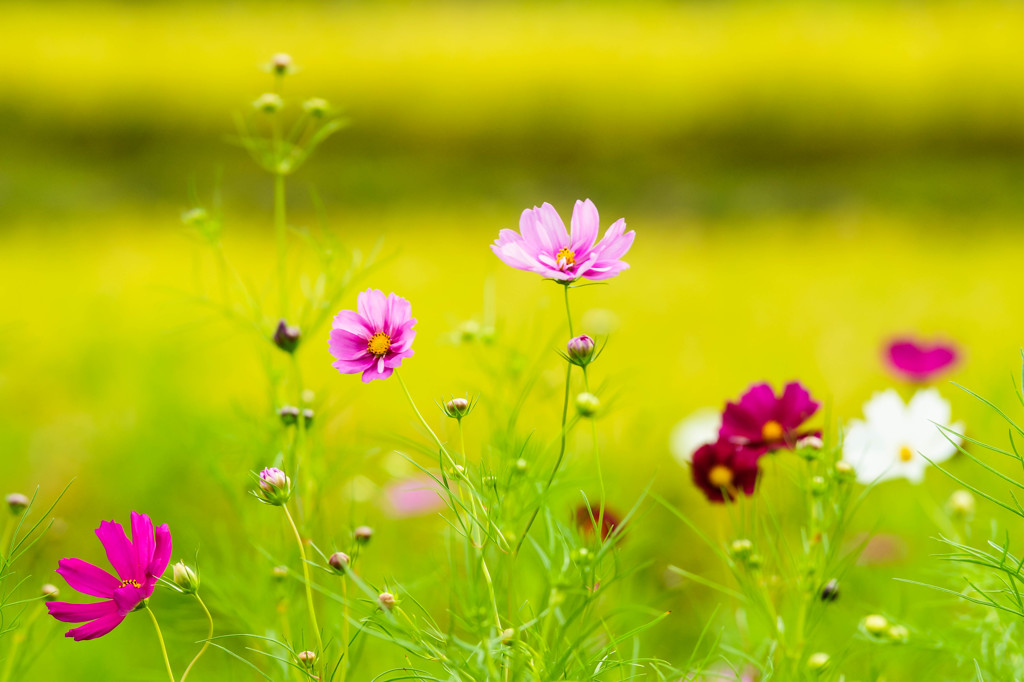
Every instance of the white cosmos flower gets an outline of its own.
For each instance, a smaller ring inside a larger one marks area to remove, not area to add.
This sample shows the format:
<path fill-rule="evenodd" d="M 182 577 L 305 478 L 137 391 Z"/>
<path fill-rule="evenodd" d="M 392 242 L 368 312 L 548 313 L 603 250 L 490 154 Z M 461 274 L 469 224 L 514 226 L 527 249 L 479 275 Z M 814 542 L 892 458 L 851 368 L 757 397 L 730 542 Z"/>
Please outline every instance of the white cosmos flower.
<path fill-rule="evenodd" d="M 922 482 L 928 462 L 922 455 L 934 462 L 943 462 L 956 453 L 960 438 L 952 434 L 944 435 L 937 424 L 959 433 L 963 431 L 963 423 L 950 424 L 951 408 L 934 387 L 917 391 L 906 405 L 897 392 L 891 389 L 873 395 L 863 408 L 865 420 L 852 420 L 846 432 L 843 447 L 843 458 L 855 467 L 858 481 L 865 483 L 903 477 L 914 483 Z"/>
<path fill-rule="evenodd" d="M 686 465 L 691 461 L 693 453 L 703 445 L 717 441 L 719 429 L 721 428 L 721 412 L 712 408 L 700 408 L 678 423 L 673 429 L 670 436 L 670 450 L 677 462 L 681 465 Z"/>

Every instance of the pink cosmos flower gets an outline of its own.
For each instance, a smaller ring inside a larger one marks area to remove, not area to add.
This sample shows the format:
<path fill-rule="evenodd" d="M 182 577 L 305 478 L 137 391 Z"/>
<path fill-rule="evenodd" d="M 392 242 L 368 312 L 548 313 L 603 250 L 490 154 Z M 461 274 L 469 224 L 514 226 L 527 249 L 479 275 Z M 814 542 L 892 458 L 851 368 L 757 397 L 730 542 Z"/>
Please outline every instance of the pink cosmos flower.
<path fill-rule="evenodd" d="M 601 240 L 597 241 L 600 225 L 598 212 L 594 204 L 588 199 L 575 203 L 569 233 L 556 210 L 548 203 L 523 211 L 520 221 L 520 233 L 504 228 L 490 249 L 506 264 L 518 269 L 534 272 L 561 282 L 571 282 L 581 278 L 592 280 L 603 280 L 613 277 L 630 266 L 619 259 L 630 249 L 635 237 L 635 231 L 624 232 L 626 225 L 624 219 L 619 219 L 608 228 Z"/>
<path fill-rule="evenodd" d="M 393 516 L 400 518 L 419 516 L 441 510 L 446 506 L 442 496 L 444 489 L 431 477 L 423 475 L 413 477 L 394 482 L 389 485 L 385 489 L 389 510 Z"/>
<path fill-rule="evenodd" d="M 131 512 L 132 541 L 129 541 L 121 525 L 111 521 L 102 522 L 96 532 L 118 577 L 80 559 L 61 558 L 57 571 L 73 589 L 87 595 L 105 598 L 103 602 L 86 603 L 46 602 L 50 615 L 63 622 L 85 624 L 67 631 L 66 635 L 78 641 L 94 639 L 109 633 L 133 610 L 151 596 L 156 582 L 168 566 L 172 549 L 171 536 L 167 525 L 163 524 L 154 530 L 152 521 L 147 515 Z"/>
<path fill-rule="evenodd" d="M 343 310 L 334 318 L 329 341 L 329 352 L 337 360 L 331 365 L 342 373 L 350 374 L 361 373 L 363 382 L 388 378 L 404 359 L 414 354 L 411 346 L 416 333 L 413 327 L 417 320 L 411 317 L 411 305 L 407 300 L 392 293 L 386 297 L 381 290 L 369 289 L 357 297 L 357 311 Z"/>
<path fill-rule="evenodd" d="M 758 459 L 764 453 L 764 449 L 750 449 L 740 444 L 721 439 L 716 442 L 703 445 L 693 454 L 691 465 L 692 481 L 702 490 L 709 501 L 718 502 L 736 498 L 741 491 L 748 496 L 753 494 L 759 473 Z"/>
<path fill-rule="evenodd" d="M 938 343 L 930 346 L 909 338 L 893 340 L 888 346 L 885 354 L 891 369 L 903 378 L 915 382 L 926 382 L 954 364 L 959 357 L 956 349 L 952 344 Z"/>
<path fill-rule="evenodd" d="M 752 385 L 737 403 L 728 403 L 723 413 L 719 437 L 741 445 L 760 448 L 766 451 L 788 448 L 792 449 L 799 438 L 806 434 L 798 433 L 798 428 L 818 410 L 820 404 L 812 399 L 807 389 L 796 381 L 786 385 L 783 393 L 777 397 L 770 384 L 764 383 Z"/>

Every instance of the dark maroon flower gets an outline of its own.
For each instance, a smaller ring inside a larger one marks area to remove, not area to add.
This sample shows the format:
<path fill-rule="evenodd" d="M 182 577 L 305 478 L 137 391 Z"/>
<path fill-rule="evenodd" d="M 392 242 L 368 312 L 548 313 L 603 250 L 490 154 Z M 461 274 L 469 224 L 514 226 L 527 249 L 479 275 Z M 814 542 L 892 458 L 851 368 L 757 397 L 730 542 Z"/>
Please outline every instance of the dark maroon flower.
<path fill-rule="evenodd" d="M 574 510 L 574 518 L 576 525 L 583 535 L 590 537 L 594 535 L 596 524 L 601 516 L 601 541 L 607 539 L 621 523 L 617 514 L 606 507 L 602 518 L 598 508 L 592 508 L 585 504 L 581 504 Z"/>
<path fill-rule="evenodd" d="M 778 397 L 768 383 L 752 385 L 737 403 L 727 403 L 722 419 L 722 425 L 719 431 L 719 438 L 766 452 L 783 448 L 792 449 L 799 437 L 809 434 L 799 432 L 800 427 L 819 409 L 820 404 L 812 399 L 808 391 L 799 382 L 791 382 L 785 386 L 783 393 Z"/>
<path fill-rule="evenodd" d="M 712 502 L 724 502 L 726 497 L 733 500 L 740 491 L 749 496 L 754 492 L 759 471 L 758 466 L 758 459 L 764 453 L 764 449 L 750 448 L 721 438 L 716 443 L 707 444 L 697 449 L 692 458 L 691 468 L 693 481 Z"/>
<path fill-rule="evenodd" d="M 956 349 L 952 344 L 936 343 L 930 346 L 908 338 L 893 340 L 888 346 L 885 354 L 889 365 L 892 371 L 903 378 L 914 382 L 926 382 L 951 366 L 958 360 L 958 354 Z"/>

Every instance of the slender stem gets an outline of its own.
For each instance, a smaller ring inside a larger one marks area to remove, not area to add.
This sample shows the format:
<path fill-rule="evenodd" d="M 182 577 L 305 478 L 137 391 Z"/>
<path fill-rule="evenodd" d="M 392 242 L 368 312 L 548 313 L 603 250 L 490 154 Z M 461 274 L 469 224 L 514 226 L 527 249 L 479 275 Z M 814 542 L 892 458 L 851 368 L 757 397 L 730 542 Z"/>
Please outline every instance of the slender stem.
<path fill-rule="evenodd" d="M 434 431 L 430 427 L 422 415 L 415 403 L 404 381 L 399 373 L 395 370 L 394 375 L 397 379 L 413 410 L 423 426 L 429 433 L 441 451 L 453 467 L 457 464 Z"/>
<path fill-rule="evenodd" d="M 287 318 L 288 307 L 286 274 L 287 246 L 285 175 L 278 170 L 274 174 L 274 207 L 275 229 L 278 257 L 278 274 L 280 297 L 279 303 L 282 316 Z"/>
<path fill-rule="evenodd" d="M 316 639 L 318 648 L 315 666 L 322 669 L 323 665 L 324 649 L 319 627 L 317 621 L 310 573 L 303 542 L 300 533 L 286 504 L 282 506 L 297 541 L 302 562 L 309 615 Z"/>
<path fill-rule="evenodd" d="M 341 682 L 345 682 L 347 678 L 349 663 L 349 606 L 347 596 L 347 588 L 348 580 L 343 578 L 341 587 L 342 591 L 342 606 L 343 610 L 342 617 L 342 658 L 340 668 L 341 678 Z"/>
<path fill-rule="evenodd" d="M 200 650 L 189 664 L 182 676 L 179 682 L 185 682 L 189 673 L 195 664 L 208 648 L 213 635 L 214 625 L 212 616 L 209 610 L 197 592 L 195 597 L 199 604 L 202 608 L 208 620 L 209 626 L 207 638 Z"/>
<path fill-rule="evenodd" d="M 146 610 L 149 614 L 153 623 L 160 645 L 167 672 L 171 681 L 171 682 L 175 682 L 175 678 L 171 668 L 165 643 L 162 633 L 155 615 L 147 605 Z"/>
<path fill-rule="evenodd" d="M 603 536 L 604 522 L 606 507 L 606 493 L 603 473 L 600 460 L 598 436 L 596 422 L 592 415 L 590 418 L 595 464 L 598 476 L 600 496 L 599 507 L 599 513 L 597 521 L 597 527 L 595 531 L 595 535 L 599 542 L 603 541 Z M 584 384 L 586 392 L 591 392 L 590 389 L 587 369 L 584 365 L 583 369 Z"/>
<path fill-rule="evenodd" d="M 569 291 L 570 287 L 567 282 L 564 286 L 564 298 L 567 316 L 570 335 L 570 338 L 575 337 L 574 329 L 572 319 L 569 303 Z"/>

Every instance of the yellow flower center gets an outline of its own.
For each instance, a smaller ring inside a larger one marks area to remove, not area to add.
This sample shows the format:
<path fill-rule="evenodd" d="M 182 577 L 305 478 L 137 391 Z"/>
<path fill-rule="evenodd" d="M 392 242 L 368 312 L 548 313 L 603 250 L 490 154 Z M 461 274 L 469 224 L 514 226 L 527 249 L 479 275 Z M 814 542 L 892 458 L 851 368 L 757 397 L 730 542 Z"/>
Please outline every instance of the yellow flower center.
<path fill-rule="evenodd" d="M 381 357 L 385 355 L 389 351 L 391 344 L 391 340 L 389 336 L 382 332 L 377 332 L 368 340 L 368 350 L 373 356 Z"/>
<path fill-rule="evenodd" d="M 780 423 L 771 419 L 763 425 L 762 432 L 762 438 L 766 441 L 776 441 L 782 439 L 784 434 L 784 430 Z"/>
<path fill-rule="evenodd" d="M 904 444 L 900 449 L 899 454 L 900 460 L 904 462 L 910 462 L 913 458 L 914 454 L 912 449 Z"/>
<path fill-rule="evenodd" d="M 730 487 L 733 481 L 733 472 L 727 466 L 719 464 L 713 467 L 708 474 L 708 480 L 710 484 L 717 488 L 726 488 Z"/>
<path fill-rule="evenodd" d="M 560 268 L 572 267 L 575 263 L 574 255 L 573 251 L 566 247 L 559 250 L 556 255 L 556 262 Z"/>
<path fill-rule="evenodd" d="M 129 579 L 125 580 L 122 580 L 119 587 L 126 587 L 131 586 L 136 588 L 140 588 L 141 584 L 137 580 L 133 579 Z"/>

